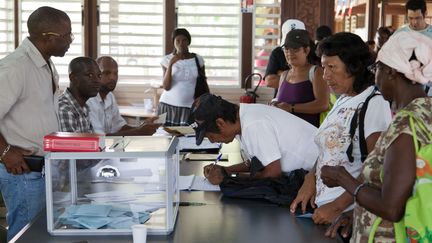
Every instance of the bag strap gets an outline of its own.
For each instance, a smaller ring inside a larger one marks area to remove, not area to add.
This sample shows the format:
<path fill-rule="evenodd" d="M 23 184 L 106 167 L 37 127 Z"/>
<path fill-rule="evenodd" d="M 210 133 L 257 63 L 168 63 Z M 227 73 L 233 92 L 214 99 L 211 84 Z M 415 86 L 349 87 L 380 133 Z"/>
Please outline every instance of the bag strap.
<path fill-rule="evenodd" d="M 416 129 L 415 125 L 414 124 L 414 120 L 412 115 L 410 115 L 409 118 L 410 125 L 412 132 L 413 141 L 415 149 L 416 155 L 419 151 L 419 146 L 417 138 Z"/>
<path fill-rule="evenodd" d="M 285 70 L 287 71 L 284 71 L 284 76 L 283 81 L 289 81 L 287 79 L 289 72 L 289 70 Z"/>
<path fill-rule="evenodd" d="M 417 139 L 417 130 L 416 126 L 426 134 L 430 140 L 432 140 L 432 136 L 427 130 L 424 124 L 421 120 L 417 119 L 411 111 L 402 110 L 398 113 L 402 114 L 406 114 L 409 118 L 409 124 L 412 132 L 413 142 L 415 147 L 416 155 L 419 151 L 419 142 Z M 407 235 L 406 234 L 404 218 L 398 222 L 394 222 L 395 239 L 397 243 L 406 242 Z M 372 243 L 377 229 L 382 220 L 382 217 L 377 217 L 372 225 L 368 239 L 368 243 Z M 380 175 L 380 179 L 383 183 L 383 171 L 381 168 Z"/>
<path fill-rule="evenodd" d="M 371 227 L 368 239 L 368 243 L 373 243 L 374 241 L 374 237 L 377 229 L 379 225 L 382 221 L 382 218 L 381 217 L 377 217 L 374 222 L 372 226 Z"/>
<path fill-rule="evenodd" d="M 411 127 L 412 133 L 413 141 L 415 148 L 416 153 L 418 153 L 420 149 L 420 145 L 418 140 L 417 137 L 417 128 L 422 131 L 427 136 L 429 140 L 432 140 L 432 136 L 428 131 L 423 122 L 414 116 L 413 112 L 404 110 L 402 110 L 401 113 L 406 114 L 408 115 L 409 119 L 410 129 Z"/>
<path fill-rule="evenodd" d="M 313 80 L 317 66 L 315 65 L 314 65 L 309 69 L 309 73 L 308 75 L 309 79 L 313 84 Z"/>
<path fill-rule="evenodd" d="M 364 134 L 364 122 L 367 109 L 369 102 L 373 97 L 381 94 L 376 87 L 375 87 L 371 94 L 368 96 L 364 102 L 360 103 L 355 112 L 351 121 L 350 126 L 349 135 L 350 133 L 350 144 L 346 151 L 348 158 L 350 162 L 354 162 L 354 159 L 352 155 L 353 149 L 353 142 L 355 134 L 357 127 L 359 128 L 359 141 L 361 157 L 362 163 L 366 159 L 368 154 L 367 149 L 367 145 L 366 140 Z"/>
<path fill-rule="evenodd" d="M 364 162 L 365 158 L 366 160 L 368 154 L 367 149 L 367 145 L 364 133 L 364 125 L 365 117 L 367 109 L 369 102 L 374 96 L 380 95 L 382 95 L 378 92 L 377 87 L 375 87 L 373 93 L 367 97 L 367 98 L 360 111 L 359 116 L 359 133 L 360 141 L 361 161 Z"/>
<path fill-rule="evenodd" d="M 198 75 L 200 75 L 200 72 L 201 68 L 199 64 L 199 61 L 196 54 L 195 53 L 191 53 L 195 56 L 194 57 L 196 64 L 198 72 Z"/>

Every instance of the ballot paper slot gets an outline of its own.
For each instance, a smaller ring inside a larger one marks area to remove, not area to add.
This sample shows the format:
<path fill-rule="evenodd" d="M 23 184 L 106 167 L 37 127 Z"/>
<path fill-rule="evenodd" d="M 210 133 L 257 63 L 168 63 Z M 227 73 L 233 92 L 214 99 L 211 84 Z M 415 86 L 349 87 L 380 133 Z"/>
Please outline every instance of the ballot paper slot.
<path fill-rule="evenodd" d="M 118 235 L 131 234 L 131 226 L 137 224 L 145 224 L 148 229 L 148 234 L 168 235 L 173 230 L 178 212 L 179 200 L 178 178 L 179 174 L 179 153 L 177 147 L 177 138 L 157 137 L 153 139 L 145 138 L 141 141 L 133 141 L 141 138 L 127 137 L 130 143 L 153 143 L 146 147 L 155 146 L 158 142 L 162 142 L 162 146 L 169 145 L 162 154 L 151 151 L 137 151 L 135 148 L 133 152 L 106 151 L 95 153 L 48 153 L 46 158 L 47 224 L 49 233 L 53 235 Z"/>

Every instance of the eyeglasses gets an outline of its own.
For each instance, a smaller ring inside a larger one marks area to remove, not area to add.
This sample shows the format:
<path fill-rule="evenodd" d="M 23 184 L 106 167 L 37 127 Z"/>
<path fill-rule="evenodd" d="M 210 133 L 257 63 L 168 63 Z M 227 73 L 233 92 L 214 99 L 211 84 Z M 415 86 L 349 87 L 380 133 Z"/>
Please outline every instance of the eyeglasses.
<path fill-rule="evenodd" d="M 52 35 L 58 37 L 65 39 L 70 38 L 72 42 L 73 41 L 75 37 L 74 36 L 72 32 L 67 33 L 62 35 L 58 33 L 52 32 L 45 32 L 41 34 L 43 35 L 42 36 Z"/>
<path fill-rule="evenodd" d="M 282 46 L 282 50 L 285 52 L 297 53 L 299 52 L 301 48 L 300 47 L 298 48 L 289 48 L 285 46 Z"/>

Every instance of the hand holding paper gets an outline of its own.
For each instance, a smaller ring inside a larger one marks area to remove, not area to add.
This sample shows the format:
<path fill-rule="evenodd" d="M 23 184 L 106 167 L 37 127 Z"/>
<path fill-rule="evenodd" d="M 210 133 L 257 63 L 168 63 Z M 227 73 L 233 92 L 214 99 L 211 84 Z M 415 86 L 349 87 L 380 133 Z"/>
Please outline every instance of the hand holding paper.
<path fill-rule="evenodd" d="M 160 115 L 159 116 L 155 121 L 154 119 L 153 123 L 158 124 L 165 124 L 166 120 L 167 113 L 164 113 Z"/>

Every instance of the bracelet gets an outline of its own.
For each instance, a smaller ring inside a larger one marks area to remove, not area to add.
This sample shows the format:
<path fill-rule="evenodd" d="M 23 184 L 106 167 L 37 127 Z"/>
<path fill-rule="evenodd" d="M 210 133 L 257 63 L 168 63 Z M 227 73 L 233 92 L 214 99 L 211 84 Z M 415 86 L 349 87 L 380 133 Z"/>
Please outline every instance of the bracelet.
<path fill-rule="evenodd" d="M 358 185 L 354 191 L 353 195 L 354 201 L 355 203 L 357 200 L 357 196 L 361 188 L 362 188 L 368 185 L 367 183 L 363 183 L 359 185 Z"/>
<path fill-rule="evenodd" d="M 291 113 L 294 113 L 294 108 L 295 104 L 291 104 Z"/>
<path fill-rule="evenodd" d="M 3 160 L 3 158 L 7 153 L 10 149 L 12 147 L 10 146 L 12 145 L 8 144 L 2 153 L 0 157 L 0 160 Z"/>

